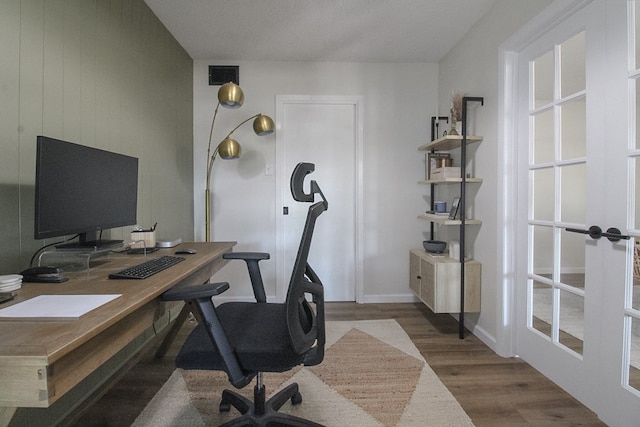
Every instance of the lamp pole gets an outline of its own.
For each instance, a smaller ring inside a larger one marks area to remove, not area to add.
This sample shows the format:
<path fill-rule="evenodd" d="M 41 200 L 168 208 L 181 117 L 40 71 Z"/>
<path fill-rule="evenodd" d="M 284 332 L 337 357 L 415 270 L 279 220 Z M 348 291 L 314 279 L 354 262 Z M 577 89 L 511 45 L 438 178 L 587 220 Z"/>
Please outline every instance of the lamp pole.
<path fill-rule="evenodd" d="M 253 130 L 258 136 L 262 136 L 270 134 L 274 131 L 275 126 L 272 119 L 268 116 L 259 113 L 241 122 L 231 130 L 223 140 L 216 147 L 212 154 L 211 149 L 213 132 L 218 110 L 221 104 L 227 108 L 239 108 L 242 104 L 244 100 L 244 95 L 240 87 L 232 83 L 227 83 L 220 88 L 218 92 L 218 102 L 214 111 L 210 132 L 207 153 L 206 183 L 205 192 L 205 241 L 209 242 L 211 238 L 211 212 L 211 177 L 212 169 L 215 159 L 219 156 L 224 159 L 236 159 L 240 157 L 241 153 L 241 147 L 239 143 L 230 137 L 236 130 L 244 124 L 253 119 Z"/>

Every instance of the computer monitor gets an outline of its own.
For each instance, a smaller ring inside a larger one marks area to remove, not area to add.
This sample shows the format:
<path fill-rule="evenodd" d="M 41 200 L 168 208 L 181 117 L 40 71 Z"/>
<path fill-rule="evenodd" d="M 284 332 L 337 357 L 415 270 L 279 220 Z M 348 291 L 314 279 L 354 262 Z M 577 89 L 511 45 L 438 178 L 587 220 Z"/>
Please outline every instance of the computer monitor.
<path fill-rule="evenodd" d="M 100 240 L 99 235 L 103 230 L 136 224 L 137 210 L 138 162 L 137 158 L 42 136 L 37 136 L 37 147 L 35 191 L 35 224 L 34 235 L 35 239 L 42 239 L 79 234 L 79 241 L 56 246 L 61 249 L 99 248 L 122 243 L 122 240 Z"/>

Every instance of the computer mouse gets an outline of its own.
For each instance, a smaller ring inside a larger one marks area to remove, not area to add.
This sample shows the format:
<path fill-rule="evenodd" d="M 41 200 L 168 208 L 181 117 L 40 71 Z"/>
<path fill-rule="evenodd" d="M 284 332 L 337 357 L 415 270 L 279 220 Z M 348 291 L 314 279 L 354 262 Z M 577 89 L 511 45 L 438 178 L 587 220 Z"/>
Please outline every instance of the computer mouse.
<path fill-rule="evenodd" d="M 176 251 L 175 254 L 196 254 L 197 252 L 197 250 L 189 248 L 184 248 L 186 249 L 181 249 Z"/>

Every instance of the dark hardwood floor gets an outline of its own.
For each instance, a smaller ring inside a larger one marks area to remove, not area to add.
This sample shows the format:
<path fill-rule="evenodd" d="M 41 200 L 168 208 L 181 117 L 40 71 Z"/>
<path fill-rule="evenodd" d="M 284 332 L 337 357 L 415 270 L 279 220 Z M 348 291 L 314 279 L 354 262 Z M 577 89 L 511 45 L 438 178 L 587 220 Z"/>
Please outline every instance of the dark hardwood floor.
<path fill-rule="evenodd" d="M 458 324 L 449 314 L 434 314 L 422 304 L 374 304 L 330 303 L 326 307 L 327 320 L 396 319 L 405 330 L 432 368 L 478 427 L 521 426 L 604 426 L 592 412 L 520 359 L 499 357 L 478 339 L 469 333 L 464 340 L 458 339 Z M 164 359 L 153 358 L 155 348 L 150 348 L 140 361 L 109 390 L 69 421 L 70 426 L 129 426 L 174 370 L 173 361 L 178 348 L 194 324 L 187 321 L 181 330 Z"/>

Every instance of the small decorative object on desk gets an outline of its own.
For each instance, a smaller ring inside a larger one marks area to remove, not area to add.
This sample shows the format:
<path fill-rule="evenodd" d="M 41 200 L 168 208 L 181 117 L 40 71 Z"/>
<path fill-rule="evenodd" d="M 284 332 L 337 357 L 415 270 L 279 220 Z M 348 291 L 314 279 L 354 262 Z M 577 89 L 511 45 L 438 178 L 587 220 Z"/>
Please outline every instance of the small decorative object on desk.
<path fill-rule="evenodd" d="M 137 225 L 134 228 L 131 233 L 131 240 L 132 242 L 130 246 L 133 249 L 154 248 L 156 245 L 156 232 L 157 222 L 154 226 L 146 230 L 141 227 Z"/>

